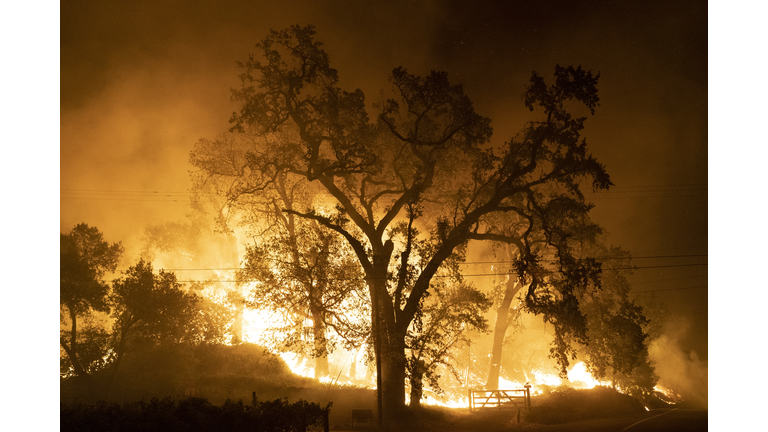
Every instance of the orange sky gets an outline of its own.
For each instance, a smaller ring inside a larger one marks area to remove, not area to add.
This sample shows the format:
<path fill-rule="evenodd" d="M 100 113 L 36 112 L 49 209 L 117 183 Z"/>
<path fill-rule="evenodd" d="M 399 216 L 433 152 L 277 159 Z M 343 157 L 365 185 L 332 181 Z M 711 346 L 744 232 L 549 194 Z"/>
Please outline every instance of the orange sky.
<path fill-rule="evenodd" d="M 589 197 L 597 204 L 593 217 L 611 233 L 610 241 L 632 252 L 641 268 L 634 278 L 636 291 L 658 289 L 687 333 L 678 335 L 683 348 L 707 359 L 707 265 L 707 257 L 642 259 L 638 257 L 707 255 L 707 9 L 703 2 L 537 2 L 344 2 L 232 2 L 204 4 L 181 2 L 147 2 L 114 3 L 81 1 L 61 4 L 61 194 L 60 229 L 63 233 L 81 221 L 99 227 L 108 239 L 122 241 L 127 249 L 126 260 L 133 260 L 144 225 L 183 219 L 189 182 L 187 158 L 194 141 L 227 130 L 230 113 L 237 108 L 229 99 L 229 89 L 238 85 L 235 60 L 244 60 L 270 28 L 280 29 L 293 24 L 314 24 L 345 89 L 362 88 L 370 104 L 387 84 L 386 75 L 399 64 L 420 75 L 435 69 L 447 71 L 451 80 L 463 85 L 479 113 L 493 118 L 494 140 L 503 141 L 519 131 L 528 115 L 519 98 L 532 70 L 550 77 L 555 64 L 575 64 L 600 73 L 600 108 L 587 122 L 585 134 L 594 154 L 606 166 L 616 187 L 609 193 Z"/>

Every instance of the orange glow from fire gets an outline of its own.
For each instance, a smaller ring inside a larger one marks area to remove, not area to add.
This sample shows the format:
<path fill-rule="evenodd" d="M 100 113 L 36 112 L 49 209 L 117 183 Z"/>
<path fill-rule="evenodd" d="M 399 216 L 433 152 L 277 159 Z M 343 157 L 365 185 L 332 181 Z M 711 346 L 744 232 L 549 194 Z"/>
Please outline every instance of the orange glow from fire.
<path fill-rule="evenodd" d="M 430 395 L 422 396 L 421 404 L 434 406 L 438 406 L 450 408 L 468 408 L 468 401 L 466 397 L 451 400 L 449 399 L 441 400 L 434 397 Z"/>
<path fill-rule="evenodd" d="M 568 376 L 570 382 L 573 383 L 575 388 L 585 388 L 590 389 L 600 385 L 607 386 L 611 384 L 607 382 L 602 382 L 594 379 L 588 371 L 587 372 L 586 366 L 583 362 L 579 362 L 569 371 Z"/>
<path fill-rule="evenodd" d="M 520 389 L 524 388 L 524 384 L 522 384 L 516 381 L 510 381 L 505 379 L 501 377 L 499 377 L 499 389 L 506 390 L 516 389 Z"/>
<path fill-rule="evenodd" d="M 534 387 L 538 385 L 544 385 L 556 387 L 562 384 L 562 380 L 558 375 L 554 374 L 547 373 L 540 370 L 534 370 L 532 372 L 535 378 L 533 382 Z"/>
<path fill-rule="evenodd" d="M 672 390 L 661 385 L 657 384 L 654 388 L 654 391 L 661 393 L 664 397 L 659 397 L 659 399 L 666 403 L 671 405 L 677 403 L 681 402 L 683 399 L 680 394 L 678 394 Z"/>

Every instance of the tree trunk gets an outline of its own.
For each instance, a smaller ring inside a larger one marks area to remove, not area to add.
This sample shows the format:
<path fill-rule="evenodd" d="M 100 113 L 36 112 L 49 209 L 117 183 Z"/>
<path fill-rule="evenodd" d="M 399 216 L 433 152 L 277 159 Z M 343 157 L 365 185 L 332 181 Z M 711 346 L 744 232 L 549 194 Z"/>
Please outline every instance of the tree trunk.
<path fill-rule="evenodd" d="M 325 329 L 322 311 L 314 308 L 312 308 L 313 334 L 313 354 L 315 361 L 314 377 L 317 379 L 328 376 L 329 374 L 328 355 L 327 351 Z"/>
<path fill-rule="evenodd" d="M 385 419 L 385 423 L 392 424 L 396 422 L 405 409 L 405 368 L 406 368 L 404 339 L 395 337 L 391 338 L 387 338 L 388 329 L 382 325 L 382 339 L 381 348 L 383 352 L 381 358 L 382 380 L 382 407 Z"/>
<path fill-rule="evenodd" d="M 423 362 L 418 359 L 411 373 L 410 382 L 411 387 L 410 398 L 410 408 L 420 408 L 421 404 L 420 402 L 423 395 L 423 377 L 425 372 Z"/>
<path fill-rule="evenodd" d="M 232 327 L 232 331 L 234 335 L 233 342 L 239 343 L 244 341 L 243 327 L 244 319 L 244 307 L 241 302 L 237 302 L 233 326 Z M 240 268 L 240 261 L 237 241 L 237 237 L 230 233 L 226 233 L 226 238 L 227 246 L 229 253 L 229 266 L 236 268 Z M 241 296 L 244 293 L 240 292 Z"/>
<path fill-rule="evenodd" d="M 389 295 L 387 290 L 388 266 L 394 246 L 390 239 L 379 248 L 374 249 L 373 266 L 372 272 L 367 275 L 370 294 L 372 302 L 372 314 L 374 349 L 379 374 L 377 376 L 377 392 L 379 396 L 379 416 L 384 425 L 391 426 L 397 423 L 405 410 L 405 373 L 406 369 L 405 350 L 405 330 L 398 326 L 403 325 L 397 321 L 399 308 L 394 305 L 394 299 Z"/>
<path fill-rule="evenodd" d="M 318 379 L 329 375 L 328 354 L 327 347 L 325 315 L 325 309 L 323 302 L 324 295 L 327 289 L 324 283 L 320 283 L 316 286 L 310 281 L 308 284 L 309 300 L 313 323 L 313 340 L 315 364 L 315 378 Z M 326 268 L 330 267 L 329 261 L 330 239 L 322 233 L 319 224 L 315 221 L 314 226 L 318 235 L 323 241 L 322 249 L 318 251 L 313 250 L 315 253 L 314 259 L 315 267 Z M 296 261 L 298 264 L 298 251 L 295 252 Z M 295 235 L 293 229 L 291 228 L 292 235 Z"/>
<path fill-rule="evenodd" d="M 88 375 L 81 364 L 78 357 L 77 334 L 77 315 L 72 307 L 68 307 L 70 313 L 71 325 L 69 348 L 66 344 L 62 344 L 66 352 L 69 357 L 75 371 L 76 376 L 80 377 L 81 380 L 86 381 L 88 380 Z"/>
<path fill-rule="evenodd" d="M 496 311 L 497 315 L 496 322 L 494 328 L 494 335 L 490 367 L 487 381 L 485 387 L 488 389 L 498 389 L 498 384 L 503 347 L 503 343 L 507 329 L 509 325 L 509 309 L 514 297 L 520 290 L 521 286 L 513 275 L 509 275 L 507 281 L 503 299 Z"/>
<path fill-rule="evenodd" d="M 356 380 L 356 370 L 357 356 L 359 352 L 359 349 L 357 352 L 356 350 L 352 360 L 348 374 L 348 377 L 352 380 Z"/>

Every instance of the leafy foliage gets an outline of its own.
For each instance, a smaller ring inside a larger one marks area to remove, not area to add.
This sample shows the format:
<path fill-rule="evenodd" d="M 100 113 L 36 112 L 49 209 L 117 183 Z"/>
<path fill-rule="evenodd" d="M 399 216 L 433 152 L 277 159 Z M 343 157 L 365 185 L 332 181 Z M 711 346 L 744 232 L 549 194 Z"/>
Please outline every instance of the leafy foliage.
<path fill-rule="evenodd" d="M 103 235 L 97 228 L 81 223 L 74 227 L 70 233 L 60 235 L 60 320 L 63 328 L 60 329 L 60 343 L 66 354 L 66 358 L 62 358 L 61 374 L 68 375 L 71 367 L 75 375 L 85 377 L 93 370 L 99 367 L 101 358 L 106 354 L 106 333 L 95 323 L 97 319 L 93 316 L 93 311 L 108 312 L 107 294 L 109 287 L 103 279 L 106 273 L 114 271 L 124 249 L 119 242 L 111 244 L 104 240 Z M 78 318 L 83 318 L 85 326 L 78 329 Z"/>
<path fill-rule="evenodd" d="M 263 310 L 268 310 L 284 317 L 285 326 L 274 327 L 273 342 L 277 347 L 306 354 L 312 357 L 324 356 L 340 342 L 347 348 L 357 348 L 369 337 L 370 329 L 368 322 L 369 303 L 362 289 L 362 278 L 355 259 L 347 251 L 337 235 L 318 226 L 304 223 L 296 227 L 295 238 L 274 236 L 271 243 L 264 242 L 248 246 L 242 268 L 238 275 L 239 280 L 252 283 L 247 302 L 249 306 Z M 305 321 L 320 319 L 325 328 L 329 328 L 336 337 L 324 334 L 306 338 Z M 323 337 L 326 342 L 322 344 L 313 343 L 317 337 Z"/>
<path fill-rule="evenodd" d="M 534 72 L 523 99 L 526 107 L 541 113 L 541 119 L 527 123 L 520 134 L 502 146 L 490 146 L 491 120 L 478 114 L 460 85 L 450 84 L 445 72 L 433 72 L 421 78 L 398 66 L 390 75 L 391 90 L 373 107 L 379 111 L 376 122 L 369 122 L 361 90 L 350 92 L 338 88 L 338 74 L 311 27 L 293 26 L 281 31 L 273 31 L 257 45 L 262 57 L 251 56 L 242 64 L 241 87 L 233 91 L 233 98 L 242 105 L 232 116 L 232 133 L 253 134 L 278 143 L 276 151 L 255 150 L 244 157 L 247 182 L 236 189 L 256 199 L 283 175 L 308 182 L 334 201 L 332 210 L 318 211 L 318 203 L 308 199 L 302 208 L 283 208 L 286 212 L 315 222 L 343 237 L 354 252 L 367 281 L 373 307 L 372 321 L 377 332 L 377 356 L 382 359 L 384 392 L 390 411 L 402 403 L 406 335 L 432 285 L 432 278 L 450 265 L 451 258 L 473 240 L 511 243 L 519 247 L 518 275 L 526 283 L 526 307 L 554 323 L 572 322 L 560 330 L 557 352 L 570 353 L 571 344 L 584 341 L 585 330 L 573 298 L 599 271 L 599 267 L 571 259 L 566 228 L 583 218 L 590 209 L 579 189 L 582 181 L 591 181 L 593 189 L 606 189 L 612 184 L 604 168 L 588 151 L 586 141 L 580 136 L 586 118 L 574 118 L 568 110 L 577 103 L 593 112 L 598 102 L 596 86 L 599 76 L 579 68 L 555 66 L 555 82 L 549 85 Z M 553 269 L 545 269 L 537 262 L 545 254 L 557 261 Z M 562 273 L 557 280 L 547 277 L 554 269 Z M 403 243 L 396 244 L 398 229 Z"/>
<path fill-rule="evenodd" d="M 144 344 L 175 343 L 189 341 L 193 334 L 191 325 L 198 311 L 195 305 L 200 301 L 196 295 L 187 293 L 182 289 L 174 274 L 161 270 L 155 274 L 151 265 L 141 259 L 136 265 L 132 266 L 125 272 L 123 277 L 114 281 L 110 301 L 114 314 L 113 334 L 116 340 L 116 355 L 119 356 Z"/>
<path fill-rule="evenodd" d="M 315 373 L 318 377 L 328 375 L 327 355 L 340 343 L 348 347 L 359 347 L 369 336 L 369 303 L 362 292 L 364 285 L 357 263 L 339 235 L 314 221 L 296 218 L 296 208 L 304 208 L 314 192 L 306 180 L 276 170 L 267 162 L 287 157 L 296 150 L 290 143 L 291 134 L 260 135 L 249 129 L 247 133 L 222 135 L 214 141 L 201 140 L 192 151 L 191 160 L 197 169 L 193 174 L 196 193 L 210 197 L 208 201 L 225 200 L 218 221 L 226 230 L 233 226 L 247 232 L 253 241 L 248 247 L 237 279 L 246 292 L 245 306 L 274 312 L 283 318 L 281 324 L 271 323 L 271 346 L 279 350 L 293 351 L 316 359 Z M 309 319 L 312 327 L 305 325 Z"/>
<path fill-rule="evenodd" d="M 424 297 L 423 303 L 412 324 L 405 339 L 407 352 L 406 357 L 407 376 L 411 386 L 411 406 L 419 406 L 425 379 L 432 391 L 439 393 L 442 391 L 439 382 L 438 366 L 445 366 L 458 381 L 460 379 L 454 365 L 456 363 L 455 352 L 460 342 L 465 341 L 465 330 L 471 329 L 480 332 L 486 331 L 488 326 L 483 315 L 490 305 L 490 300 L 474 287 L 465 283 L 436 280 L 430 295 Z"/>
<path fill-rule="evenodd" d="M 108 286 L 103 280 L 104 275 L 115 270 L 118 261 L 124 249 L 119 242 L 111 244 L 104 240 L 103 235 L 97 228 L 81 223 L 74 227 L 71 232 L 60 236 L 60 304 L 76 315 L 81 315 L 93 310 L 105 312 L 109 310 L 105 300 Z"/>
<path fill-rule="evenodd" d="M 590 372 L 596 379 L 609 380 L 629 394 L 639 397 L 651 395 L 657 379 L 648 355 L 648 346 L 651 340 L 651 322 L 647 317 L 644 308 L 629 297 L 630 287 L 627 277 L 632 272 L 631 258 L 630 254 L 618 248 L 604 246 L 604 241 L 589 245 L 592 254 L 599 254 L 605 258 L 603 262 L 604 270 L 601 275 L 602 290 L 599 296 L 586 293 L 581 300 L 581 307 L 588 321 L 587 329 L 589 345 L 583 348 L 586 364 Z"/>

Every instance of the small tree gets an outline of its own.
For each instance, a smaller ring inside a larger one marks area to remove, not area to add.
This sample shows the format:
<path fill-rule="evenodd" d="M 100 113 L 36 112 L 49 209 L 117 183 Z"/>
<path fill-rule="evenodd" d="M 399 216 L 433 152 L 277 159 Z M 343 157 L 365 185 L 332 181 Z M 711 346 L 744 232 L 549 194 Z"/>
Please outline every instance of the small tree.
<path fill-rule="evenodd" d="M 215 141 L 201 139 L 190 154 L 190 161 L 197 169 L 192 175 L 196 194 L 208 197 L 208 202 L 218 202 L 217 221 L 222 230 L 227 231 L 236 227 L 244 231 L 254 242 L 247 249 L 237 280 L 246 287 L 247 307 L 270 310 L 284 317 L 284 325 L 273 327 L 273 347 L 307 355 L 315 359 L 315 378 L 329 375 L 327 355 L 340 340 L 346 347 L 359 347 L 370 334 L 369 318 L 365 316 L 370 309 L 369 302 L 364 296 L 364 281 L 353 253 L 338 234 L 315 221 L 299 218 L 293 212 L 296 206 L 303 206 L 312 199 L 315 192 L 306 180 L 268 166 L 272 156 L 293 150 L 290 133 L 278 135 L 261 134 L 249 129 L 246 134 L 221 134 Z M 250 164 L 267 163 L 256 170 Z M 311 329 L 306 329 L 306 320 L 311 320 Z"/>
<path fill-rule="evenodd" d="M 370 304 L 364 293 L 364 282 L 356 261 L 336 234 L 315 224 L 303 222 L 281 235 L 270 236 L 270 240 L 249 246 L 238 279 L 251 287 L 247 297 L 246 305 L 252 308 L 271 311 L 284 318 L 284 325 L 272 326 L 272 345 L 280 349 L 306 354 L 315 359 L 315 379 L 329 375 L 327 356 L 340 341 L 348 349 L 360 347 L 370 335 L 370 326 L 368 318 Z M 306 320 L 312 320 L 311 328 L 307 329 Z"/>
<path fill-rule="evenodd" d="M 104 280 L 105 274 L 115 270 L 119 259 L 124 249 L 120 243 L 109 243 L 103 239 L 103 234 L 96 228 L 83 223 L 75 226 L 70 233 L 60 235 L 60 318 L 62 325 L 60 343 L 66 354 L 66 360 L 63 359 L 62 372 L 68 371 L 71 366 L 76 376 L 87 379 L 90 370 L 99 365 L 106 352 L 106 334 L 94 320 L 93 312 L 109 313 L 109 306 L 107 301 L 108 285 Z M 85 328 L 78 328 L 79 318 L 85 322 Z"/>
<path fill-rule="evenodd" d="M 504 342 L 507 331 L 510 325 L 513 313 L 520 313 L 511 307 L 520 303 L 514 300 L 517 295 L 524 287 L 519 278 L 510 272 L 503 272 L 508 274 L 504 275 L 504 281 L 498 286 L 494 287 L 496 292 L 496 317 L 493 329 L 493 338 L 488 376 L 486 382 L 485 387 L 489 389 L 498 389 Z M 510 244 L 505 246 L 506 256 L 509 262 L 516 257 L 516 253 L 521 249 Z"/>
<path fill-rule="evenodd" d="M 456 379 L 460 381 L 459 373 L 455 370 L 456 359 L 453 353 L 464 339 L 464 331 L 468 329 L 484 333 L 488 327 L 483 315 L 490 305 L 490 300 L 474 287 L 460 281 L 449 281 L 437 279 L 433 284 L 431 294 L 423 298 L 422 304 L 406 337 L 406 356 L 407 376 L 411 385 L 410 398 L 410 407 L 420 407 L 425 381 L 436 391 L 442 391 L 439 382 L 438 367 L 442 365 L 448 369 Z"/>
<path fill-rule="evenodd" d="M 231 261 L 231 245 L 227 237 L 215 231 L 203 208 L 194 202 L 186 221 L 178 221 L 146 225 L 142 240 L 144 245 L 141 256 L 146 262 L 153 262 L 154 267 L 176 268 L 177 277 L 194 281 L 189 286 L 189 291 L 198 295 L 200 313 L 196 315 L 196 325 L 200 327 L 200 331 L 195 333 L 198 343 L 215 343 L 224 341 L 225 335 L 233 340 L 242 340 L 242 292 L 234 282 L 235 275 L 223 276 L 217 269 L 227 268 L 236 269 Z"/>
<path fill-rule="evenodd" d="M 173 343 L 190 342 L 195 339 L 195 323 L 199 311 L 196 306 L 200 299 L 194 294 L 189 294 L 182 290 L 174 274 L 160 270 L 156 275 L 150 264 L 140 259 L 137 264 L 125 271 L 123 277 L 114 281 L 109 300 L 113 310 L 114 323 L 112 330 L 112 343 L 113 349 L 112 374 L 113 378 L 121 361 L 126 354 L 143 346 Z"/>
<path fill-rule="evenodd" d="M 580 300 L 580 307 L 587 319 L 587 331 L 590 344 L 583 348 L 586 366 L 592 375 L 599 380 L 611 382 L 633 396 L 643 397 L 651 394 L 658 379 L 649 358 L 648 350 L 652 329 L 658 325 L 647 318 L 642 306 L 636 303 L 630 296 L 631 286 L 627 278 L 632 273 L 631 254 L 616 247 L 606 247 L 604 241 L 600 240 L 592 244 L 586 245 L 584 252 L 602 256 L 603 267 L 601 277 L 602 292 L 598 295 L 588 292 Z"/>

